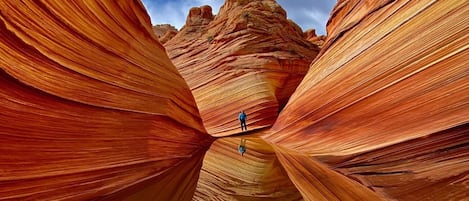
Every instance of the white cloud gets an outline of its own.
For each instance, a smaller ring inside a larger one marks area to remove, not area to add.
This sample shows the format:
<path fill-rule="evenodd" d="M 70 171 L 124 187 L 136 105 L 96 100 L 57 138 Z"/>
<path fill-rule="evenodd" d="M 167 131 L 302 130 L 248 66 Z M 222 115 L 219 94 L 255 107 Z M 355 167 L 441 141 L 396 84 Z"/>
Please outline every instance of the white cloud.
<path fill-rule="evenodd" d="M 142 0 L 142 1 L 146 8 L 148 13 L 151 18 L 152 24 L 170 24 L 174 26 L 179 29 L 184 25 L 189 11 L 193 7 L 199 7 L 203 5 L 210 5 L 214 14 L 218 12 L 219 8 L 224 2 L 224 0 L 203 0 L 169 1 Z"/>
<path fill-rule="evenodd" d="M 287 16 L 299 25 L 304 30 L 312 28 L 315 29 L 318 35 L 322 35 L 327 34 L 325 30 L 327 21 L 329 17 L 331 11 L 337 0 L 276 0 L 287 12 Z"/>
<path fill-rule="evenodd" d="M 161 0 L 142 0 L 147 9 L 152 21 L 152 24 L 170 24 L 179 29 L 184 25 L 190 8 L 195 7 L 199 7 L 203 5 L 210 5 L 214 14 L 218 13 L 219 8 L 223 5 L 224 0 L 173 0 L 169 1 Z M 316 29 L 316 33 L 320 35 L 325 34 L 325 27 L 333 6 L 336 2 L 336 0 L 276 0 L 287 12 L 287 16 L 299 25 L 304 30 L 311 28 Z"/>
<path fill-rule="evenodd" d="M 318 10 L 312 10 L 314 11 L 307 12 L 306 11 L 305 16 L 307 16 L 313 20 L 316 24 L 320 24 L 327 20 L 328 16 L 325 15 L 320 12 L 316 11 Z"/>
<path fill-rule="evenodd" d="M 223 5 L 224 1 L 225 0 L 193 0 L 197 3 L 195 4 L 200 6 L 203 5 L 210 5 L 212 8 L 212 10 L 214 14 L 218 13 L 219 8 Z"/>

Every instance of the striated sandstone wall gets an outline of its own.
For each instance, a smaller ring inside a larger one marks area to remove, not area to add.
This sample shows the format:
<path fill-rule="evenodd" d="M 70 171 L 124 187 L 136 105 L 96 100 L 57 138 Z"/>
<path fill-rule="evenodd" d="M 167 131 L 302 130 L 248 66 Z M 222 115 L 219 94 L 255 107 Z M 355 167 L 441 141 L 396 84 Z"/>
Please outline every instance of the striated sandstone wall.
<path fill-rule="evenodd" d="M 304 39 L 301 29 L 291 21 L 287 20 L 285 11 L 273 0 L 240 1 L 228 0 L 221 8 L 218 15 L 214 17 L 209 6 L 191 9 L 185 25 L 176 36 L 165 44 L 168 54 L 189 85 L 195 98 L 205 126 L 210 134 L 214 136 L 224 136 L 233 134 L 239 131 L 239 124 L 237 118 L 239 111 L 245 110 L 248 115 L 248 128 L 252 129 L 271 126 L 290 96 L 307 71 L 309 65 L 319 51 L 317 47 Z"/>
<path fill-rule="evenodd" d="M 213 17 L 210 7 L 192 8 L 183 31 L 166 44 L 182 75 L 173 65 L 155 36 L 142 4 L 131 1 L 98 1 L 74 2 L 14 1 L 0 1 L 0 137 L 0 200 L 315 200 L 463 200 L 468 197 L 469 89 L 467 57 L 468 38 L 467 5 L 461 1 L 393 1 L 339 0 L 328 25 L 329 35 L 319 56 L 308 72 L 309 63 L 319 50 L 303 39 L 303 32 L 293 23 L 285 19 L 285 11 L 272 1 L 227 0 L 219 15 Z M 213 140 L 202 124 L 202 119 L 211 135 L 220 136 L 238 133 L 237 111 L 243 109 L 249 113 L 250 128 L 268 127 L 307 71 L 306 77 L 299 86 L 271 129 L 249 131 L 246 144 L 248 150 L 242 157 L 236 150 L 241 136 L 219 139 L 206 151 Z"/>
<path fill-rule="evenodd" d="M 390 200 L 460 200 L 468 197 L 467 189 L 468 157 L 467 153 L 469 112 L 469 66 L 467 61 L 469 38 L 467 14 L 468 4 L 462 1 L 389 1 L 343 0 L 337 3 L 328 24 L 328 36 L 320 54 L 280 115 L 272 129 L 272 133 L 263 137 L 271 143 L 307 154 L 328 164 L 331 168 L 359 181 Z"/>
<path fill-rule="evenodd" d="M 304 34 L 305 39 L 312 43 L 316 45 L 321 49 L 325 41 L 326 37 L 325 35 L 317 36 L 315 32 L 315 29 L 309 29 L 305 31 Z"/>
<path fill-rule="evenodd" d="M 159 24 L 152 27 L 153 31 L 158 38 L 160 43 L 164 45 L 164 44 L 175 36 L 178 32 L 178 31 L 175 27 L 170 25 L 171 24 Z"/>
<path fill-rule="evenodd" d="M 240 142 L 241 137 L 230 137 L 218 139 L 214 142 L 205 156 L 199 179 L 193 200 L 254 200 L 258 201 L 267 200 L 275 201 L 278 200 L 291 201 L 302 200 L 302 196 L 290 179 L 278 159 L 273 148 L 261 138 L 257 135 L 245 137 L 246 141 L 247 152 L 242 156 L 236 152 L 237 147 Z"/>
<path fill-rule="evenodd" d="M 206 133 L 189 87 L 173 65 L 153 34 L 149 19 L 142 4 L 135 1 L 12 1 L 0 1 L 0 154 L 0 200 L 79 200 L 102 199 L 109 200 L 111 195 L 120 193 L 119 200 L 137 192 L 140 200 L 149 200 L 158 196 L 145 195 L 135 188 L 143 183 L 155 194 L 162 196 L 183 192 L 187 199 L 192 197 L 204 153 L 212 140 Z M 192 181 L 174 175 L 194 172 Z M 169 177 L 166 172 L 173 172 Z"/>

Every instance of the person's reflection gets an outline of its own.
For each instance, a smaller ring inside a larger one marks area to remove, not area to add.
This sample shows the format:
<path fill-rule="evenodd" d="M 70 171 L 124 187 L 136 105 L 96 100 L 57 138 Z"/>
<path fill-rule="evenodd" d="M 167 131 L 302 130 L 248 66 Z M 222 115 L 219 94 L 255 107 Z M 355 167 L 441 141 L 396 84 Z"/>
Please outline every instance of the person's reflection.
<path fill-rule="evenodd" d="M 238 145 L 238 150 L 241 154 L 243 157 L 243 155 L 246 151 L 246 145 L 245 147 L 246 141 L 246 139 L 241 138 L 241 141 L 239 147 Z"/>

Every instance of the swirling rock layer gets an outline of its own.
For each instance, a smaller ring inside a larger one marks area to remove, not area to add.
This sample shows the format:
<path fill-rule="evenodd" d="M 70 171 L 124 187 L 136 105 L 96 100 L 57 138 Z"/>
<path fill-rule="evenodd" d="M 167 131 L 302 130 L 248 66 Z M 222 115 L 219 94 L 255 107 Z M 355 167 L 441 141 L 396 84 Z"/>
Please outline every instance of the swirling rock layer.
<path fill-rule="evenodd" d="M 322 161 L 366 185 L 387 199 L 410 200 L 446 200 L 467 197 L 468 147 L 469 98 L 468 37 L 467 4 L 463 2 L 435 1 L 354 1 L 338 1 L 328 25 L 328 37 L 320 54 L 280 115 L 270 134 L 265 136 L 266 140 L 279 146 L 305 153 Z"/>
<path fill-rule="evenodd" d="M 469 149 L 469 91 L 467 2 L 461 1 L 395 1 L 339 0 L 328 23 L 328 36 L 321 51 L 308 72 L 309 63 L 319 50 L 303 38 L 302 30 L 285 18 L 285 12 L 273 1 L 227 0 L 217 16 L 213 16 L 209 6 L 191 9 L 185 28 L 166 45 L 177 66 L 173 65 L 153 32 L 142 4 L 132 1 L 0 1 L 0 164 L 0 200 L 333 200 L 463 200 L 468 198 Z M 248 114 L 249 131 L 243 136 L 232 136 L 219 139 L 207 150 L 213 139 L 205 130 L 216 137 L 238 133 L 236 113 L 244 109 Z M 236 150 L 241 138 L 246 138 L 247 151 L 242 157 Z M 277 120 L 277 113 L 295 91 Z M 251 131 L 254 128 L 268 127 L 276 120 L 274 127 Z"/>
<path fill-rule="evenodd" d="M 245 138 L 246 142 L 247 152 L 242 156 L 236 153 L 237 147 L 242 137 L 222 138 L 214 142 L 205 157 L 196 191 L 193 200 L 301 200 L 302 196 L 290 180 L 287 175 L 276 156 L 274 149 L 262 139 L 259 138 L 259 134 Z"/>
<path fill-rule="evenodd" d="M 318 48 L 304 39 L 301 29 L 294 23 L 286 19 L 286 13 L 275 1 L 269 0 L 243 1 L 230 1 L 225 2 L 216 17 L 212 15 L 210 6 L 205 6 L 191 9 L 187 18 L 186 24 L 176 36 L 165 44 L 170 57 L 189 85 L 195 98 L 207 131 L 214 136 L 225 136 L 238 132 L 239 126 L 236 114 L 244 109 L 248 115 L 248 128 L 257 128 L 271 126 L 275 120 L 278 112 L 284 105 L 308 69 L 310 63 L 318 53 Z"/>
<path fill-rule="evenodd" d="M 435 133 L 428 136 L 399 143 L 375 150 L 372 150 L 345 158 L 338 161 L 327 161 L 339 171 L 356 180 L 360 181 L 373 190 L 396 200 L 463 200 L 467 198 L 468 177 L 469 137 L 467 134 L 469 129 L 469 124 L 456 127 Z"/>
<path fill-rule="evenodd" d="M 424 136 L 462 124 L 468 121 L 469 108 L 467 104 L 469 98 L 467 80 L 467 30 L 465 25 L 464 4 L 453 4 L 441 2 L 420 1 L 418 2 L 390 2 L 371 14 L 352 26 L 346 21 L 334 26 L 347 28 L 340 32 L 330 35 L 322 54 L 311 67 L 311 71 L 307 74 L 273 128 L 279 135 L 273 135 L 271 140 L 287 146 L 296 139 L 301 139 L 303 143 L 295 145 L 295 149 L 317 155 L 336 153 L 349 154 Z M 338 12 L 332 14 L 345 19 L 352 18 L 355 10 Z M 395 41 L 404 35 L 416 35 L 415 40 Z M 342 140 L 351 142 L 355 141 L 359 144 L 342 144 Z M 441 33 L 441 37 L 435 38 L 435 34 Z M 346 16 L 341 16 L 342 12 L 350 14 Z M 431 19 L 445 19 L 439 21 Z"/>
<path fill-rule="evenodd" d="M 274 147 L 279 160 L 287 172 L 289 177 L 301 193 L 305 200 L 314 200 L 329 201 L 333 200 L 337 201 L 346 200 L 382 200 L 384 199 L 374 192 L 358 182 L 336 172 L 328 167 L 305 154 L 297 152 L 277 146 Z"/>
<path fill-rule="evenodd" d="M 153 193 L 166 195 L 184 192 L 189 199 L 194 191 L 197 177 L 203 155 L 212 139 L 206 134 L 189 88 L 169 59 L 153 34 L 148 18 L 142 5 L 133 1 L 72 1 L 55 2 L 27 1 L 0 1 L 0 122 L 0 200 L 76 200 L 105 199 L 112 195 L 127 192 L 118 199 L 143 191 L 133 187 L 144 182 L 149 185 L 167 185 L 166 189 L 154 187 Z M 172 183 L 164 182 L 174 177 L 175 172 L 191 172 L 195 172 L 192 181 L 177 176 Z M 173 173 L 169 178 L 167 172 Z"/>

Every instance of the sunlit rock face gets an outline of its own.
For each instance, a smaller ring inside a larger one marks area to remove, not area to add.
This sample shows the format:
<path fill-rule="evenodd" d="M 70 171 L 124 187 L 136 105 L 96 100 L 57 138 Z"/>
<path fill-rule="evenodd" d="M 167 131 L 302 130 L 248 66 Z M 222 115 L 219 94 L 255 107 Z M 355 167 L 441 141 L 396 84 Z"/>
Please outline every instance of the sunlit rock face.
<path fill-rule="evenodd" d="M 284 201 L 302 200 L 302 196 L 295 186 L 290 180 L 286 172 L 279 161 L 272 146 L 256 135 L 242 138 L 246 140 L 247 152 L 242 156 L 236 151 L 242 137 L 233 137 L 217 139 L 212 145 L 206 154 L 193 200 L 260 200 L 286 200 Z"/>
<path fill-rule="evenodd" d="M 119 201 L 131 195 L 147 201 L 149 196 L 166 200 L 164 196 L 184 192 L 182 196 L 191 197 L 195 189 L 199 170 L 204 153 L 211 141 L 211 136 L 206 134 L 190 89 L 171 62 L 152 31 L 149 19 L 142 4 L 134 1 L 20 1 L 0 1 L 0 154 L 0 200 L 74 200 L 107 199 L 119 194 Z M 175 171 L 179 174 L 194 172 L 191 179 L 176 176 Z M 146 188 L 138 188 L 143 182 Z"/>
<path fill-rule="evenodd" d="M 185 25 L 176 36 L 165 44 L 166 48 L 171 59 L 189 85 L 199 108 L 206 129 L 212 136 L 226 136 L 240 131 L 237 116 L 241 110 L 245 110 L 248 116 L 248 128 L 258 128 L 271 126 L 288 99 L 307 71 L 311 62 L 319 51 L 317 47 L 304 39 L 302 31 L 296 24 L 286 18 L 286 13 L 275 1 L 269 0 L 241 1 L 229 0 L 221 7 L 217 16 L 213 16 L 212 9 L 208 6 L 191 9 Z"/>
<path fill-rule="evenodd" d="M 321 48 L 322 48 L 323 45 L 326 38 L 326 36 L 325 35 L 317 36 L 315 30 L 316 29 L 309 29 L 305 31 L 304 34 L 305 39 Z"/>
<path fill-rule="evenodd" d="M 208 6 L 191 9 L 186 25 L 178 35 L 166 44 L 181 73 L 172 64 L 154 33 L 142 4 L 132 1 L 57 1 L 0 1 L 0 162 L 0 200 L 313 200 L 463 200 L 468 198 L 469 117 L 468 38 L 467 5 L 462 1 L 338 1 L 327 27 L 329 35 L 310 70 L 309 65 L 318 51 L 294 23 L 285 19 L 285 12 L 272 1 L 227 0 L 216 17 Z M 216 136 L 238 133 L 237 112 L 244 109 L 248 114 L 249 131 L 244 136 L 231 136 L 213 141 L 203 125 Z M 305 74 L 305 78 L 299 86 L 271 129 L 251 130 L 269 126 Z M 246 138 L 247 151 L 242 157 L 236 150 L 241 138 Z M 203 111 L 201 118 L 197 106 Z"/>
<path fill-rule="evenodd" d="M 461 1 L 339 1 L 333 11 L 327 27 L 328 37 L 320 54 L 278 118 L 270 134 L 265 136 L 266 140 L 281 147 L 307 154 L 326 163 L 336 170 L 361 182 L 388 200 L 459 200 L 467 197 L 469 162 L 467 152 L 468 146 L 469 98 L 468 37 L 467 4 Z"/>
<path fill-rule="evenodd" d="M 364 152 L 337 160 L 337 157 L 324 158 L 322 160 L 335 167 L 336 170 L 355 180 L 359 181 L 380 194 L 384 195 L 390 200 L 464 200 L 468 198 L 469 194 L 467 190 L 469 183 L 468 172 L 469 134 L 468 136 L 469 124 L 459 126 L 423 137 L 398 143 L 378 149 Z"/>
<path fill-rule="evenodd" d="M 331 169 L 326 165 L 312 158 L 306 154 L 283 148 L 283 147 L 274 145 L 275 151 L 278 159 L 283 167 L 286 171 L 290 179 L 301 193 L 304 199 L 313 201 L 318 200 L 323 201 L 338 200 L 336 201 L 347 200 L 371 200 L 376 201 L 381 200 L 385 200 L 384 197 L 376 193 L 360 183 L 337 172 Z"/>
<path fill-rule="evenodd" d="M 156 25 L 152 27 L 155 34 L 158 38 L 161 44 L 164 44 L 175 36 L 178 32 L 178 31 L 175 27 L 170 25 L 171 24 L 159 24 L 161 25 Z"/>

